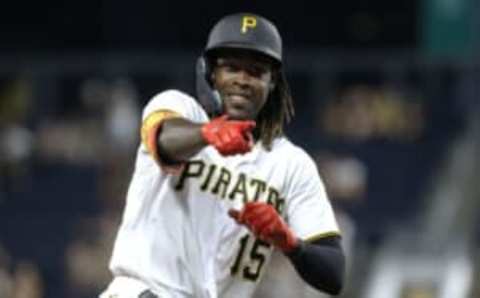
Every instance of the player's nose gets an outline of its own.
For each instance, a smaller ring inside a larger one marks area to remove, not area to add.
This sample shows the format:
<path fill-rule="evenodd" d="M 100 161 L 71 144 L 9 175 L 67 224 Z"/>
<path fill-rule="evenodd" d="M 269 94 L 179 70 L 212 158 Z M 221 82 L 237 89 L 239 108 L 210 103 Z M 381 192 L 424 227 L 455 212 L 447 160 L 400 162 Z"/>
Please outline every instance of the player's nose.
<path fill-rule="evenodd" d="M 247 71 L 243 69 L 239 69 L 236 73 L 234 80 L 234 82 L 238 84 L 239 85 L 245 86 L 248 85 L 252 85 L 253 81 L 253 79 L 251 75 Z"/>

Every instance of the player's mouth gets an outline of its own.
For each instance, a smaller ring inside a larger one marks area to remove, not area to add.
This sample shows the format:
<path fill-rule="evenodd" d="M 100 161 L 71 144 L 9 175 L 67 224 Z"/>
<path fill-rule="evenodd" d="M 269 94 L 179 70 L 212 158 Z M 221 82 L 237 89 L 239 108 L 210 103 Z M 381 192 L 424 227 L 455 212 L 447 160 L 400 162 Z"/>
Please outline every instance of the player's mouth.
<path fill-rule="evenodd" d="M 228 109 L 229 113 L 232 116 L 236 118 L 248 118 L 252 112 L 253 106 L 253 102 L 247 94 L 241 93 L 226 93 L 226 105 Z"/>
<path fill-rule="evenodd" d="M 248 110 L 252 108 L 252 102 L 249 96 L 248 96 L 244 94 L 228 94 L 227 96 L 230 106 L 231 106 L 238 109 L 244 109 Z"/>
<path fill-rule="evenodd" d="M 251 96 L 250 92 L 233 91 L 231 92 L 226 92 L 226 95 L 230 101 L 234 104 L 251 104 Z"/>
<path fill-rule="evenodd" d="M 226 96 L 228 96 L 232 103 L 237 104 L 247 103 L 250 102 L 247 96 L 240 94 L 230 94 Z"/>

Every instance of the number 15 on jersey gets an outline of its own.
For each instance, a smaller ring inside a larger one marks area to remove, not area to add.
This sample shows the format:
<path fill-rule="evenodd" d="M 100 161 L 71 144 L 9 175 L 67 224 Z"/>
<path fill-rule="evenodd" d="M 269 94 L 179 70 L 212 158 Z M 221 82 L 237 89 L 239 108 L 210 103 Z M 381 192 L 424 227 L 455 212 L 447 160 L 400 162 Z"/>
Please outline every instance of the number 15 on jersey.
<path fill-rule="evenodd" d="M 247 280 L 252 281 L 256 281 L 259 277 L 268 255 L 272 251 L 272 246 L 266 242 L 256 238 L 249 234 L 247 234 L 239 239 L 239 249 L 234 262 L 230 269 L 231 275 L 234 276 L 238 274 Z"/>

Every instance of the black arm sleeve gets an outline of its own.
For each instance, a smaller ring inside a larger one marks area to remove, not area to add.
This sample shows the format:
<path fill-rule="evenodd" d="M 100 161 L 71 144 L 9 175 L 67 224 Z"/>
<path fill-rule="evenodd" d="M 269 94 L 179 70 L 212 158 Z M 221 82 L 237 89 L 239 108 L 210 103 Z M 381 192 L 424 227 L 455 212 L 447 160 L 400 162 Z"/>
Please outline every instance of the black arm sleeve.
<path fill-rule="evenodd" d="M 311 242 L 300 242 L 300 245 L 292 252 L 287 255 L 298 273 L 305 282 L 317 289 L 333 295 L 338 295 L 343 288 L 345 272 L 345 257 L 340 242 L 340 236 L 330 236 Z"/>

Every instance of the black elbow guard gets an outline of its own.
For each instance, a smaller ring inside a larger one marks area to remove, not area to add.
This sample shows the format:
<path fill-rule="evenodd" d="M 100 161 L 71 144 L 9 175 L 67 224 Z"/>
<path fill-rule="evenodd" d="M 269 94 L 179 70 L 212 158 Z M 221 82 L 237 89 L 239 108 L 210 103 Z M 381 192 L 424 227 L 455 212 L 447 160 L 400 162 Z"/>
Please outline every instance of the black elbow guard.
<path fill-rule="evenodd" d="M 299 247 L 293 252 L 287 255 L 292 262 L 296 270 L 305 282 L 317 289 L 332 295 L 338 295 L 342 290 L 344 286 L 345 272 L 345 257 L 339 241 L 339 236 L 330 237 L 324 239 L 320 239 L 312 243 L 301 243 Z"/>

